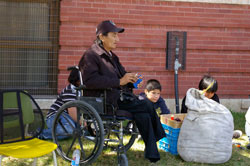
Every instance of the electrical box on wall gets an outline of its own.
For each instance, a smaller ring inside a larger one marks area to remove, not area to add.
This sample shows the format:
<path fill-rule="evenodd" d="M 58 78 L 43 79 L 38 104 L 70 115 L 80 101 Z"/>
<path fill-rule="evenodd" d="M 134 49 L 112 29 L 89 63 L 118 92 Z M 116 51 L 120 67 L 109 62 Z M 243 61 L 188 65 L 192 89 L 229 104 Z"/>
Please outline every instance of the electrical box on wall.
<path fill-rule="evenodd" d="M 169 31 L 168 33 L 167 31 L 167 35 L 166 52 L 166 69 L 169 70 L 174 70 L 174 65 L 177 57 L 181 65 L 180 69 L 183 70 L 187 69 L 186 68 L 186 48 L 187 32 L 179 31 Z M 178 51 L 177 53 L 176 51 L 176 49 L 179 45 Z M 177 43 L 178 41 L 178 45 Z M 177 54 L 176 56 L 176 52 Z"/>

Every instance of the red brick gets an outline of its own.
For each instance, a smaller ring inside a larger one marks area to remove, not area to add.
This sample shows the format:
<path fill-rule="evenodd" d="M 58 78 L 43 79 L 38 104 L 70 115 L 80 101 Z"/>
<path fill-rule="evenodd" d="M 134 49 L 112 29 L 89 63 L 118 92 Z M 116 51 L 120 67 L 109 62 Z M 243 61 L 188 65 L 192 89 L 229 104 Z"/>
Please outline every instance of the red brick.
<path fill-rule="evenodd" d="M 179 71 L 179 91 L 182 98 L 185 94 L 187 89 L 191 87 L 197 87 L 200 79 L 205 74 L 210 74 L 216 76 L 219 81 L 220 88 L 218 92 L 220 97 L 229 98 L 244 98 L 250 94 L 250 87 L 248 85 L 250 81 L 250 29 L 250 9 L 249 5 L 238 5 L 220 4 L 204 3 L 137 0 L 76 0 L 72 1 L 62 0 L 60 19 L 61 20 L 60 33 L 59 69 L 60 73 L 58 77 L 58 88 L 63 87 L 66 83 L 67 74 L 65 71 L 67 66 L 72 65 L 77 65 L 84 51 L 89 48 L 95 38 L 95 29 L 97 24 L 104 19 L 112 19 L 119 26 L 125 27 L 125 33 L 119 35 L 120 41 L 117 49 L 113 51 L 118 55 L 122 63 L 128 71 L 143 73 L 145 79 L 155 78 L 160 80 L 164 87 L 162 96 L 174 98 L 174 74 L 173 70 L 165 70 L 166 56 L 166 31 L 187 31 L 186 71 Z M 141 92 L 138 89 L 136 93 Z"/>

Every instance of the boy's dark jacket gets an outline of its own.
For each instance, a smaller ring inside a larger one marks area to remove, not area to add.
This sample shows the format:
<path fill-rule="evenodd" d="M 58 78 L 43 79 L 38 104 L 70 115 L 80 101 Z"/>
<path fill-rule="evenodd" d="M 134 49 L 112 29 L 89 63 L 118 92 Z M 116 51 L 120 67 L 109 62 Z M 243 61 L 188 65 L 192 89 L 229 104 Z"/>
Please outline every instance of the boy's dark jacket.
<path fill-rule="evenodd" d="M 160 108 L 160 112 L 161 110 L 160 114 L 169 114 L 170 112 L 170 111 L 166 105 L 164 100 L 161 96 L 156 103 L 150 102 L 153 103 L 154 107 L 156 110 Z M 139 95 L 139 99 L 142 100 L 146 100 L 144 99 L 148 100 L 145 94 L 146 93 L 140 93 Z"/>

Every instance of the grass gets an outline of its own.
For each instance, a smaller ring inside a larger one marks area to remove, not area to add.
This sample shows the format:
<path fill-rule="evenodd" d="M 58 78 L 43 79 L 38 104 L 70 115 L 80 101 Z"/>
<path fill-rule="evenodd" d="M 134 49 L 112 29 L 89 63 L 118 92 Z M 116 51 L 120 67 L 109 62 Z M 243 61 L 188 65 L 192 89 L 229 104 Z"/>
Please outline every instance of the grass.
<path fill-rule="evenodd" d="M 242 130 L 240 131 L 245 132 L 245 113 L 235 112 L 231 112 L 234 118 L 234 129 L 237 130 Z"/>
<path fill-rule="evenodd" d="M 186 162 L 182 160 L 180 156 L 175 156 L 161 150 L 160 149 L 161 160 L 156 164 L 159 166 L 204 166 L 245 166 L 250 165 L 250 150 L 245 149 L 245 150 L 233 146 L 233 150 L 231 159 L 227 162 L 223 164 L 206 164 L 190 162 Z M 138 139 L 127 153 L 127 155 L 129 162 L 129 166 L 146 166 L 150 164 L 144 157 L 144 142 Z M 232 112 L 233 118 L 234 116 L 234 121 L 235 129 L 243 131 L 243 136 L 238 139 L 235 139 L 232 141 L 241 143 L 245 147 L 248 143 L 248 139 L 245 133 L 244 127 L 245 125 L 245 113 Z M 92 166 L 110 166 L 117 165 L 117 158 L 116 153 L 108 149 L 104 150 L 95 163 L 92 164 Z M 32 165 L 32 159 L 16 159 L 9 157 L 4 157 L 2 165 L 7 166 L 28 166 Z M 38 159 L 38 166 L 53 166 L 52 154 L 50 154 Z M 59 156 L 57 154 L 58 166 L 70 166 L 70 163 L 65 161 Z"/>

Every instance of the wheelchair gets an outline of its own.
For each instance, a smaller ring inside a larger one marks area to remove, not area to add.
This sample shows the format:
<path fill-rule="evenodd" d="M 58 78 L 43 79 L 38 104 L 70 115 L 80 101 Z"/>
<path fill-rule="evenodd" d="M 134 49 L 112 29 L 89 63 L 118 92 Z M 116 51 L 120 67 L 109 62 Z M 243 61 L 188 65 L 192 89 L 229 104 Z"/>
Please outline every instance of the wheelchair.
<path fill-rule="evenodd" d="M 68 70 L 72 70 L 74 68 L 78 69 L 80 78 L 81 85 L 76 88 L 77 94 L 77 99 L 66 103 L 59 109 L 55 117 L 53 124 L 52 135 L 54 143 L 56 143 L 58 147 L 57 150 L 58 154 L 64 159 L 68 161 L 72 161 L 72 154 L 74 150 L 77 146 L 80 147 L 81 154 L 80 159 L 80 165 L 88 165 L 94 162 L 98 157 L 101 153 L 104 148 L 109 148 L 117 152 L 117 156 L 118 166 L 128 166 L 128 161 L 126 153 L 133 144 L 138 136 L 139 132 L 134 121 L 133 120 L 132 116 L 129 112 L 122 110 L 118 110 L 111 106 L 106 103 L 106 96 L 108 89 L 103 90 L 103 95 L 96 97 L 89 97 L 83 96 L 84 90 L 86 88 L 83 84 L 81 73 L 77 66 L 73 67 L 69 67 Z M 74 125 L 70 125 L 74 132 L 68 132 L 64 127 L 61 122 L 62 115 L 67 121 L 67 117 L 65 117 L 64 112 L 71 109 L 76 109 L 76 117 L 77 119 Z M 64 130 L 64 134 L 57 134 L 58 126 Z M 112 107 L 112 114 L 108 114 L 110 109 Z M 58 139 L 58 137 L 65 137 L 65 139 Z M 127 137 L 126 142 L 124 141 L 124 137 Z"/>

